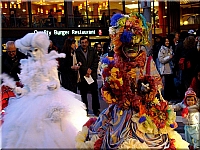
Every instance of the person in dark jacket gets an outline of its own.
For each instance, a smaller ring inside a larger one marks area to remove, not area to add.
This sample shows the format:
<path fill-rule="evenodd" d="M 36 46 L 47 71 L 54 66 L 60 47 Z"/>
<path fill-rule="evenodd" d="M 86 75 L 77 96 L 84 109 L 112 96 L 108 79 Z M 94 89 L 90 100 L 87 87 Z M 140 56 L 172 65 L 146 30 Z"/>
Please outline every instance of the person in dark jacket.
<path fill-rule="evenodd" d="M 79 68 L 80 78 L 81 80 L 79 86 L 80 92 L 82 99 L 82 101 L 86 104 L 87 110 L 88 113 L 88 105 L 87 94 L 90 89 L 92 96 L 92 107 L 94 115 L 98 116 L 100 112 L 99 110 L 100 106 L 98 94 L 97 75 L 98 62 L 99 62 L 98 56 L 96 52 L 93 48 L 89 47 L 89 43 L 88 38 L 83 36 L 83 37 L 80 38 L 80 45 L 77 49 L 76 51 L 76 55 L 77 61 L 81 63 L 80 70 Z M 91 76 L 94 81 L 93 83 L 89 84 L 88 83 L 85 78 L 91 77 L 89 76 Z"/>
<path fill-rule="evenodd" d="M 6 73 L 7 74 L 11 77 L 16 81 L 19 81 L 19 78 L 17 74 L 21 73 L 20 72 L 20 60 L 28 57 L 25 56 L 25 55 L 18 51 L 18 50 L 15 46 L 15 42 L 13 41 L 8 41 L 6 44 L 7 53 L 2 56 L 2 73 Z"/>
<path fill-rule="evenodd" d="M 183 49 L 184 47 L 183 52 L 181 58 L 183 58 L 183 62 L 182 75 L 182 80 L 184 84 L 185 88 L 185 92 L 188 89 L 192 81 L 192 79 L 195 75 L 195 68 L 197 67 L 198 63 L 198 52 L 195 46 L 195 40 L 194 36 L 189 36 L 186 38 L 185 39 L 183 43 Z"/>
<path fill-rule="evenodd" d="M 76 46 L 76 41 L 73 39 L 66 39 L 62 50 L 61 52 L 66 54 L 66 57 L 60 59 L 60 68 L 59 68 L 61 75 L 61 85 L 65 88 L 75 93 L 77 93 L 77 83 L 79 75 L 78 71 L 80 67 L 80 63 L 77 63 L 75 52 Z"/>

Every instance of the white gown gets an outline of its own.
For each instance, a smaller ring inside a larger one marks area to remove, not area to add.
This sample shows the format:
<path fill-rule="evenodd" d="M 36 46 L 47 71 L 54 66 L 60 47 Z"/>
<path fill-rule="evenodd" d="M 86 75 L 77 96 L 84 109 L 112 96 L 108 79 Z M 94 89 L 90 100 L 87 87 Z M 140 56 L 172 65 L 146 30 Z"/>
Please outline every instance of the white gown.
<path fill-rule="evenodd" d="M 75 137 L 78 131 L 82 130 L 82 125 L 89 119 L 86 115 L 85 106 L 80 100 L 80 96 L 71 92 L 60 87 L 57 70 L 57 61 L 48 54 L 45 59 L 35 62 L 30 58 L 26 60 L 22 60 L 21 63 L 22 70 L 19 76 L 21 81 L 24 85 L 24 96 L 17 98 L 11 100 L 6 110 L 6 113 L 2 127 L 2 148 L 57 148 L 59 149 L 64 148 L 68 148 L 75 149 Z M 48 90 L 47 86 L 54 86 L 57 85 L 57 89 L 52 91 Z"/>

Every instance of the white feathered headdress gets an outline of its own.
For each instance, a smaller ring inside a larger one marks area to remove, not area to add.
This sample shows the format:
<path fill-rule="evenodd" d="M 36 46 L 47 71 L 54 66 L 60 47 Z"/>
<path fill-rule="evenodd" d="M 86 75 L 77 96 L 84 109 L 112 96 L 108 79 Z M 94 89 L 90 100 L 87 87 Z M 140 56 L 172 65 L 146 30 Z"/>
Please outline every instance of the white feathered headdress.
<path fill-rule="evenodd" d="M 15 43 L 16 48 L 18 48 L 22 53 L 27 54 L 27 51 L 31 49 L 32 48 L 37 48 L 41 50 L 45 55 L 48 51 L 48 48 L 50 44 L 49 38 L 47 34 L 43 32 L 39 32 L 35 33 L 30 33 L 26 34 L 23 38 L 16 40 Z"/>
<path fill-rule="evenodd" d="M 39 32 L 35 33 L 35 34 L 32 39 L 31 43 L 31 47 L 36 48 L 38 48 L 42 50 L 44 54 L 47 54 L 48 52 L 48 48 L 50 44 L 49 37 L 46 33 L 42 32 Z"/>
<path fill-rule="evenodd" d="M 25 54 L 27 54 L 27 51 L 30 50 L 31 46 L 31 42 L 33 37 L 35 34 L 36 33 L 29 33 L 27 34 L 22 38 L 15 41 L 15 47 L 19 49 L 19 51 Z"/>

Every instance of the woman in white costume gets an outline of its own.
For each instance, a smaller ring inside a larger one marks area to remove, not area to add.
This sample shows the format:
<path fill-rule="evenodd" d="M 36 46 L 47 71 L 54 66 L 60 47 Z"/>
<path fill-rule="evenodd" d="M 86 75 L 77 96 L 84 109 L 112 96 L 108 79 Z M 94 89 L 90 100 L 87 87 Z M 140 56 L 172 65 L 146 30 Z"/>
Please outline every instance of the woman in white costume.
<path fill-rule="evenodd" d="M 75 137 L 78 131 L 82 129 L 82 125 L 88 120 L 85 109 L 85 105 L 77 98 L 80 96 L 73 93 L 60 87 L 57 70 L 57 63 L 56 58 L 61 57 L 65 57 L 65 54 L 59 54 L 53 51 L 49 54 L 47 54 L 49 43 L 49 37 L 43 32 L 39 32 L 37 33 L 30 33 L 15 42 L 16 47 L 20 49 L 21 52 L 30 54 L 30 58 L 21 60 L 21 72 L 19 76 L 21 82 L 24 86 L 23 88 L 15 87 L 15 84 L 11 82 L 11 79 L 4 80 L 5 84 L 9 85 L 14 91 L 17 97 L 11 101 L 5 111 L 4 122 L 2 125 L 2 147 L 5 148 L 69 148 L 75 148 Z"/>

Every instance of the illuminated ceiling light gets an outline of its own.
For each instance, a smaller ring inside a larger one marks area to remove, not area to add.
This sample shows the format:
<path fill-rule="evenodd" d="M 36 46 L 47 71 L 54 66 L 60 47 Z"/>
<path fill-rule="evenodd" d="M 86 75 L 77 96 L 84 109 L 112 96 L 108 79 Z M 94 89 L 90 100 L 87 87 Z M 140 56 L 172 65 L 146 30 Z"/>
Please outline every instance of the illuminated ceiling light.
<path fill-rule="evenodd" d="M 21 0 L 17 0 L 17 3 L 21 3 Z"/>
<path fill-rule="evenodd" d="M 38 8 L 38 12 L 40 12 L 40 8 Z"/>
<path fill-rule="evenodd" d="M 56 7 L 53 8 L 54 12 L 56 12 Z"/>
<path fill-rule="evenodd" d="M 2 3 L 0 3 L 0 7 L 3 8 Z"/>
<path fill-rule="evenodd" d="M 19 3 L 18 5 L 18 9 L 21 9 L 21 5 Z"/>
<path fill-rule="evenodd" d="M 10 8 L 12 8 L 12 4 L 10 2 Z"/>
<path fill-rule="evenodd" d="M 190 2 L 190 0 L 180 0 L 180 4 L 186 4 Z"/>
<path fill-rule="evenodd" d="M 43 13 L 43 9 L 41 7 L 41 13 Z"/>
<path fill-rule="evenodd" d="M 84 2 L 84 6 L 86 6 L 86 2 Z"/>
<path fill-rule="evenodd" d="M 184 21 L 183 24 L 184 25 L 188 25 L 188 21 Z"/>
<path fill-rule="evenodd" d="M 46 14 L 48 14 L 48 10 L 46 10 Z"/>
<path fill-rule="evenodd" d="M 82 5 L 81 3 L 79 7 L 78 5 L 80 11 L 81 8 L 82 10 Z"/>
<path fill-rule="evenodd" d="M 89 7 L 89 11 L 91 12 L 91 7 Z"/>
<path fill-rule="evenodd" d="M 14 4 L 14 8 L 16 8 L 16 4 Z"/>
<path fill-rule="evenodd" d="M 62 14 L 64 14 L 64 10 L 62 10 Z"/>
<path fill-rule="evenodd" d="M 11 4 L 14 4 L 14 2 L 11 2 Z"/>
<path fill-rule="evenodd" d="M 26 12 L 26 10 L 24 9 L 21 11 Z"/>

